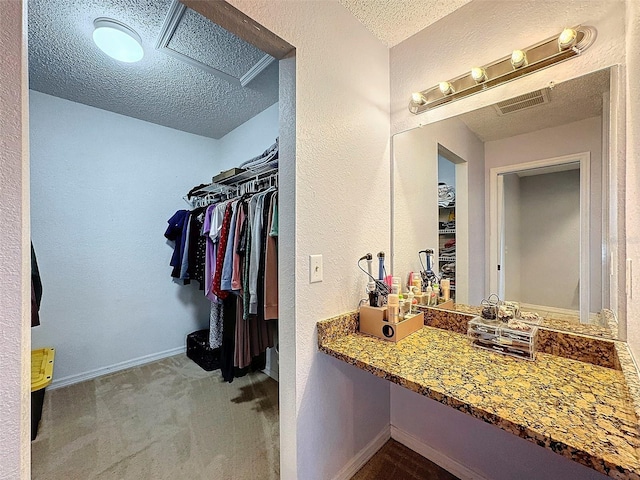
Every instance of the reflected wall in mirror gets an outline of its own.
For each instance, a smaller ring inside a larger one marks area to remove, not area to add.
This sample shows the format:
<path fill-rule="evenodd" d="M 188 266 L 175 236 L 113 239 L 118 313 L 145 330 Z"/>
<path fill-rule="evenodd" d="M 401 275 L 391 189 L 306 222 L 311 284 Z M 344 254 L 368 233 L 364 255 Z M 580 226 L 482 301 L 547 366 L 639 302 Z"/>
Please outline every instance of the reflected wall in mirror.
<path fill-rule="evenodd" d="M 550 327 L 609 337 L 618 335 L 614 316 L 602 313 L 602 309 L 615 309 L 615 278 L 610 276 L 609 265 L 613 246 L 607 233 L 616 217 L 610 186 L 617 184 L 609 165 L 611 128 L 609 119 L 617 107 L 610 102 L 610 85 L 617 80 L 617 67 L 612 67 L 451 118 L 397 134 L 393 138 L 392 225 L 392 264 L 395 275 L 420 270 L 418 251 L 430 248 L 451 256 L 435 264 L 441 269 L 446 265 L 455 285 L 456 304 L 477 305 L 491 293 L 498 293 L 502 299 L 519 301 L 525 309 L 539 312 Z M 448 195 L 455 197 L 454 206 L 443 213 L 441 186 L 446 183 Z M 443 158 L 453 163 L 453 174 L 443 172 Z"/>

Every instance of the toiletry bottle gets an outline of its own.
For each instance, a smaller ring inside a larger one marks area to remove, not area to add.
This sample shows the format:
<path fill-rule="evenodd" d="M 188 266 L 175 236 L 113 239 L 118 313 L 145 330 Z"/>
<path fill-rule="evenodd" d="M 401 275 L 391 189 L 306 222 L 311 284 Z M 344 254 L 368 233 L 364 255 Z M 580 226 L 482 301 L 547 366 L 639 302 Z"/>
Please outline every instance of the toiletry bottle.
<path fill-rule="evenodd" d="M 422 288 L 420 275 L 416 274 L 413 278 L 413 282 L 412 286 L 417 288 L 418 290 L 418 292 L 414 292 L 417 294 L 421 292 L 421 288 Z"/>
<path fill-rule="evenodd" d="M 444 279 L 440 282 L 442 283 L 443 297 L 446 303 L 450 298 L 450 279 Z"/>
<path fill-rule="evenodd" d="M 434 283 L 432 287 L 433 289 L 433 294 L 434 298 L 433 305 L 436 306 L 437 306 L 439 302 L 440 292 L 440 286 L 438 283 Z"/>
<path fill-rule="evenodd" d="M 393 277 L 392 284 L 392 293 L 396 294 L 400 294 L 401 292 L 400 281 L 400 277 Z"/>
<path fill-rule="evenodd" d="M 414 299 L 413 300 L 412 305 L 417 305 L 421 304 L 422 296 L 422 292 L 421 292 L 419 287 L 413 286 L 412 291 L 414 295 Z"/>
<path fill-rule="evenodd" d="M 399 299 L 397 294 L 392 293 L 388 295 L 387 302 L 387 321 L 390 323 L 398 323 L 399 319 Z"/>
<path fill-rule="evenodd" d="M 426 305 L 429 306 L 431 306 L 432 299 L 433 289 L 431 285 L 431 281 L 429 281 L 426 291 L 427 301 Z"/>
<path fill-rule="evenodd" d="M 405 317 L 405 304 L 404 296 L 401 294 L 398 295 L 399 301 L 399 321 L 403 321 Z"/>
<path fill-rule="evenodd" d="M 413 304 L 415 295 L 414 296 L 413 288 L 409 291 L 408 296 L 408 303 L 409 305 L 408 312 L 409 317 L 412 313 Z"/>

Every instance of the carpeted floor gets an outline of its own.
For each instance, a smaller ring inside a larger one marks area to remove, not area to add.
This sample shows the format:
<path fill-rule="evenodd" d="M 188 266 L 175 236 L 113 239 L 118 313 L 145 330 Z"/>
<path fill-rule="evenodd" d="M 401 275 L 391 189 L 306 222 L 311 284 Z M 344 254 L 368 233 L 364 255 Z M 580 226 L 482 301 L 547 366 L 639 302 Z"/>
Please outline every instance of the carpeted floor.
<path fill-rule="evenodd" d="M 253 373 L 235 380 L 230 384 L 222 382 L 219 372 L 206 372 L 185 356 L 181 355 L 56 390 L 46 391 L 42 418 L 36 440 L 32 444 L 32 480 L 144 480 L 257 479 L 274 480 L 279 478 L 278 383 L 262 373 Z"/>
<path fill-rule="evenodd" d="M 351 480 L 459 480 L 458 478 L 405 446 L 391 439 L 353 476 Z"/>

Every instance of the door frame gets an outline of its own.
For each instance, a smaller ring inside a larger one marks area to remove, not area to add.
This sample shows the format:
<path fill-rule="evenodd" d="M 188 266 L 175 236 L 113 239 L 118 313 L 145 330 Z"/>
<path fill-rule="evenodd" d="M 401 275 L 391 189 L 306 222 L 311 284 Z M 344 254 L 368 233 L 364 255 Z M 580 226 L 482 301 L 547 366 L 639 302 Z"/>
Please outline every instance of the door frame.
<path fill-rule="evenodd" d="M 503 196 L 503 175 L 505 174 L 546 167 L 559 166 L 579 162 L 580 168 L 580 249 L 579 257 L 580 263 L 580 289 L 579 293 L 580 301 L 580 323 L 589 323 L 590 297 L 590 257 L 589 253 L 590 235 L 590 152 L 582 152 L 573 154 L 505 166 L 490 168 L 490 211 L 489 234 L 489 282 L 490 292 L 498 292 L 499 297 L 504 299 L 504 269 L 498 270 L 498 265 L 502 264 L 503 257 L 502 250 L 504 227 Z"/>

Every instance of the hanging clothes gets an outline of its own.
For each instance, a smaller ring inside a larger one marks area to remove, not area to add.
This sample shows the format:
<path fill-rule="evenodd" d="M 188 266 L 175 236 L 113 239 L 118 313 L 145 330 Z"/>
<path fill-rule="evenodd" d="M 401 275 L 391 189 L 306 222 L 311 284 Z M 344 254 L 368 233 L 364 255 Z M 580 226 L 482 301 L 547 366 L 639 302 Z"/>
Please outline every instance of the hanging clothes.
<path fill-rule="evenodd" d="M 40 325 L 39 311 L 42 297 L 43 289 L 40 275 L 34 248 L 31 242 L 31 327 L 38 326 Z"/>
<path fill-rule="evenodd" d="M 175 243 L 171 263 L 173 277 L 182 279 L 186 285 L 191 279 L 197 280 L 206 297 L 211 301 L 209 317 L 209 347 L 220 349 L 220 361 L 223 380 L 229 381 L 251 369 L 264 367 L 266 348 L 273 347 L 278 315 L 277 227 L 277 188 L 271 188 L 229 199 L 218 199 L 210 205 L 196 208 L 192 211 L 178 211 L 171 218 L 165 236 Z M 266 153 L 257 163 L 277 161 L 277 148 Z M 189 194 L 196 195 L 205 186 L 194 187 Z M 258 183 L 251 183 L 253 189 Z"/>
<path fill-rule="evenodd" d="M 164 235 L 167 239 L 174 243 L 174 251 L 170 263 L 173 268 L 171 275 L 174 278 L 180 278 L 180 271 L 182 264 L 182 259 L 185 249 L 186 238 L 183 234 L 190 212 L 187 210 L 179 210 L 167 221 L 169 225 Z"/>
<path fill-rule="evenodd" d="M 269 219 L 266 231 L 269 233 L 266 235 L 265 256 L 265 272 L 263 285 L 264 297 L 264 316 L 265 320 L 274 320 L 278 318 L 278 267 L 277 244 L 277 203 L 278 195 L 275 191 L 270 206 Z M 274 229 L 274 217 L 275 223 L 276 235 L 273 235 Z"/>

